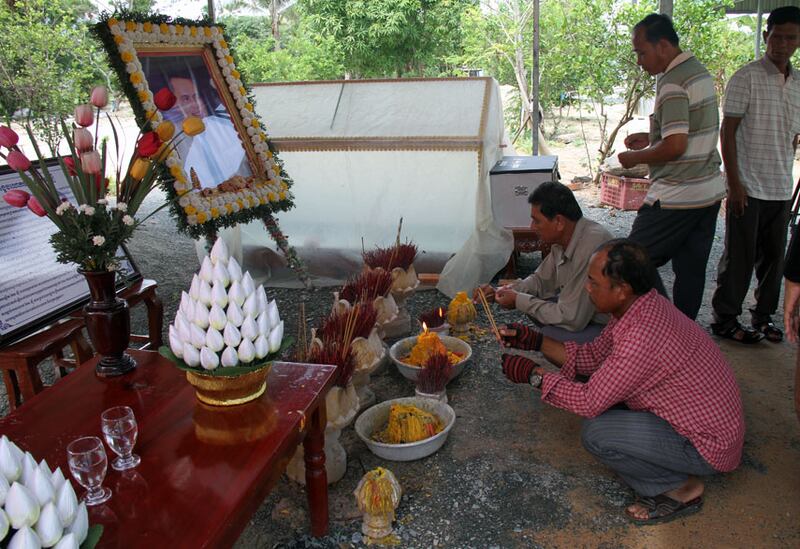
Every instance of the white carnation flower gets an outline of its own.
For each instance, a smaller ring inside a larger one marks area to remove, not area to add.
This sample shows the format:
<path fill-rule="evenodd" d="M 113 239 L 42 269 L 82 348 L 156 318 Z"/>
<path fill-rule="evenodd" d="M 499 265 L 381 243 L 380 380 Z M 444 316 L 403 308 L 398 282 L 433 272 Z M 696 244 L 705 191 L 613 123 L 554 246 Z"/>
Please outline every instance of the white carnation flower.
<path fill-rule="evenodd" d="M 97 200 L 97 204 L 103 205 L 107 205 L 108 204 L 108 200 L 101 198 Z"/>
<path fill-rule="evenodd" d="M 63 200 L 55 210 L 57 215 L 61 216 L 65 212 L 70 209 L 71 206 L 69 202 Z"/>
<path fill-rule="evenodd" d="M 92 241 L 95 246 L 102 246 L 105 242 L 106 238 L 100 235 L 97 235 L 92 237 Z"/>
<path fill-rule="evenodd" d="M 125 215 L 122 219 L 123 224 L 127 226 L 132 226 L 134 223 L 134 218 L 129 215 Z"/>
<path fill-rule="evenodd" d="M 126 212 L 128 207 L 126 202 L 118 202 L 116 206 L 116 209 L 121 212 Z"/>

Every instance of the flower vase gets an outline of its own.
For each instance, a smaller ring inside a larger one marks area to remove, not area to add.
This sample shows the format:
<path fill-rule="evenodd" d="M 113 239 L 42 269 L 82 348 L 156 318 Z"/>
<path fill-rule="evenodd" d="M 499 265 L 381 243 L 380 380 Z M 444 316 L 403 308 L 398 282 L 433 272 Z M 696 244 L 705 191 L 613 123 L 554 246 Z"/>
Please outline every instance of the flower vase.
<path fill-rule="evenodd" d="M 337 387 L 332 388 L 326 397 L 326 404 L 328 419 L 325 432 L 325 467 L 328 484 L 333 484 L 342 478 L 346 472 L 347 464 L 346 452 L 340 441 L 341 430 L 346 427 L 354 420 L 359 408 L 359 402 L 355 387 L 351 382 L 345 388 Z M 289 478 L 302 485 L 306 484 L 305 472 L 304 449 L 301 444 L 287 466 L 286 473 Z"/>
<path fill-rule="evenodd" d="M 109 377 L 122 375 L 136 368 L 136 361 L 126 353 L 130 339 L 130 311 L 126 301 L 116 296 L 115 278 L 116 274 L 112 271 L 78 271 L 85 276 L 90 292 L 90 302 L 83 307 L 85 322 L 90 340 L 96 352 L 101 357 L 95 369 L 97 375 L 101 377 Z"/>

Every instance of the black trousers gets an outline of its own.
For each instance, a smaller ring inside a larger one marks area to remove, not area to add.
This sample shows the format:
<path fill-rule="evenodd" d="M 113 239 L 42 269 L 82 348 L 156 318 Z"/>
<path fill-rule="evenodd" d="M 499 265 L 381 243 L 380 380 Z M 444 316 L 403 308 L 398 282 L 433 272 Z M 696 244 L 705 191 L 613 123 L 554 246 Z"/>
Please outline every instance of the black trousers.
<path fill-rule="evenodd" d="M 672 293 L 674 305 L 691 319 L 695 319 L 702 303 L 705 283 L 705 272 L 716 228 L 716 222 L 720 206 L 719 202 L 707 207 L 692 209 L 661 209 L 659 201 L 651 206 L 646 204 L 641 207 L 633 224 L 629 238 L 645 246 L 655 267 L 661 267 L 671 260 L 675 279 Z M 666 295 L 663 283 L 659 277 L 656 287 L 659 292 Z"/>
<path fill-rule="evenodd" d="M 729 209 L 726 213 L 725 249 L 718 266 L 717 286 L 712 299 L 714 320 L 724 328 L 730 326 L 742 312 L 742 304 L 748 292 L 754 267 L 757 283 L 754 293 L 757 305 L 750 310 L 753 324 L 771 320 L 770 316 L 776 312 L 779 302 L 781 280 L 784 266 L 784 258 L 791 201 L 769 201 L 748 197 L 743 216 L 734 216 Z"/>

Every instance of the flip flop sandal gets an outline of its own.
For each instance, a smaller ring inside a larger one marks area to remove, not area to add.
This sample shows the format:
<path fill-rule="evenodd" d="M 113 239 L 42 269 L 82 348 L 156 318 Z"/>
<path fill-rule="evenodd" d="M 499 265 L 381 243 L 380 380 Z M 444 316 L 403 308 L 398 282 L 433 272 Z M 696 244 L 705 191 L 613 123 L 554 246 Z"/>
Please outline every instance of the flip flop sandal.
<path fill-rule="evenodd" d="M 770 321 L 761 322 L 753 324 L 753 329 L 764 335 L 767 340 L 771 342 L 781 342 L 783 339 L 783 332 Z"/>
<path fill-rule="evenodd" d="M 634 524 L 643 525 L 669 522 L 678 518 L 688 516 L 698 512 L 702 507 L 704 497 L 700 496 L 685 503 L 671 498 L 663 494 L 652 497 L 642 497 L 637 501 L 646 508 L 648 512 L 648 517 L 644 520 L 631 515 L 626 509 L 626 515 Z"/>
<path fill-rule="evenodd" d="M 712 324 L 711 328 L 714 335 L 740 343 L 747 344 L 754 344 L 760 342 L 765 336 L 765 334 L 755 330 L 743 327 L 739 322 L 735 322 L 727 328 L 723 328 L 720 324 Z"/>

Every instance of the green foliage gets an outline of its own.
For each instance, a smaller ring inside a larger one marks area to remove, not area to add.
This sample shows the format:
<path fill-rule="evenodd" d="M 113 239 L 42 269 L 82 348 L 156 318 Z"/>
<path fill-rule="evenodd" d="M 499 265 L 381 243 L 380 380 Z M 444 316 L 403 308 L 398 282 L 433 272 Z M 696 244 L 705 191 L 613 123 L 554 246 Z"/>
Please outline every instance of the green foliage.
<path fill-rule="evenodd" d="M 461 40 L 460 19 L 464 10 L 475 4 L 475 0 L 305 0 L 302 6 L 310 18 L 311 25 L 321 35 L 332 38 L 343 49 L 346 71 L 360 77 L 378 77 L 412 75 L 419 76 L 449 74 L 457 69 L 449 61 L 459 53 Z"/>
<path fill-rule="evenodd" d="M 102 73 L 98 71 L 94 60 L 101 58 L 95 45 L 88 37 L 85 24 L 75 20 L 75 3 L 68 0 L 24 0 L 0 5 L 0 67 L 0 114 L 8 123 L 15 114 L 22 111 L 31 123 L 36 136 L 54 150 L 59 140 L 59 118 L 71 113 L 75 104 L 84 97 L 93 84 L 102 81 Z"/>
<path fill-rule="evenodd" d="M 218 22 L 225 26 L 227 35 L 230 36 L 235 46 L 239 37 L 246 37 L 258 41 L 266 40 L 271 38 L 270 22 L 268 17 L 256 16 L 239 16 L 227 15 L 218 18 Z"/>

